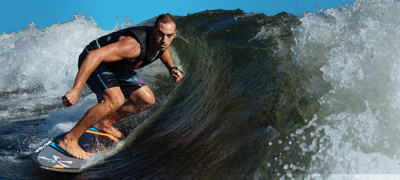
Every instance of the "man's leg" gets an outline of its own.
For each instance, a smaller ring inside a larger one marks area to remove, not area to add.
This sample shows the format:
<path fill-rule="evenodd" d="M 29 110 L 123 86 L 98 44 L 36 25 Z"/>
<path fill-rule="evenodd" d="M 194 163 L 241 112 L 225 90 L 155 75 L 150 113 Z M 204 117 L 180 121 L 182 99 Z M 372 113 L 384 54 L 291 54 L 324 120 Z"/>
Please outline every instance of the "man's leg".
<path fill-rule="evenodd" d="M 152 92 L 148 86 L 144 86 L 139 89 L 135 91 L 130 95 L 129 100 L 123 106 L 113 113 L 103 119 L 104 120 L 100 122 L 96 125 L 102 130 L 119 138 L 124 138 L 123 134 L 118 130 L 111 125 L 113 124 L 121 119 L 138 113 L 146 110 L 150 108 L 155 102 L 155 98 Z"/>
<path fill-rule="evenodd" d="M 88 129 L 96 124 L 105 117 L 116 111 L 116 110 L 122 106 L 125 100 L 124 96 L 121 91 L 120 87 L 114 87 L 104 91 L 102 95 L 104 101 L 96 105 L 89 109 L 81 120 L 75 126 L 64 138 L 64 139 L 59 141 L 59 147 L 63 149 L 74 157 L 82 159 L 87 159 L 87 154 L 78 144 L 78 140 L 83 133 Z"/>

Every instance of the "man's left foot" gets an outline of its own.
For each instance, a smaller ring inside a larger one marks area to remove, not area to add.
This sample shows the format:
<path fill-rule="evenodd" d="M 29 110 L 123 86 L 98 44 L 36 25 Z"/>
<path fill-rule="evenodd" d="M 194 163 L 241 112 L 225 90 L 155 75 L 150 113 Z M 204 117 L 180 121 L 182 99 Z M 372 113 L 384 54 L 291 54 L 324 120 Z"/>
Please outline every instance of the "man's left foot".
<path fill-rule="evenodd" d="M 103 131 L 112 135 L 121 140 L 126 138 L 125 137 L 117 128 L 116 128 L 111 125 L 112 126 L 109 126 L 105 125 L 102 121 L 98 123 L 94 126 L 97 128 Z"/>

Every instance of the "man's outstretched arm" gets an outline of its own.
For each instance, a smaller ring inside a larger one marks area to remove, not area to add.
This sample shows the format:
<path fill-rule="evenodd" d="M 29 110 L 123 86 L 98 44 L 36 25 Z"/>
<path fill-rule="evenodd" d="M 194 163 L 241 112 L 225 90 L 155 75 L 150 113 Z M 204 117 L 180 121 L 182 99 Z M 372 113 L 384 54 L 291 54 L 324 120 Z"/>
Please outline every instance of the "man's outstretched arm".
<path fill-rule="evenodd" d="M 174 79 L 175 82 L 179 82 L 183 77 L 182 72 L 176 69 L 170 69 L 175 66 L 174 65 L 172 57 L 170 50 L 170 48 L 168 48 L 162 55 L 160 58 L 163 63 L 167 68 L 168 70 L 172 70 L 169 72 L 172 74 L 170 74 Z"/>

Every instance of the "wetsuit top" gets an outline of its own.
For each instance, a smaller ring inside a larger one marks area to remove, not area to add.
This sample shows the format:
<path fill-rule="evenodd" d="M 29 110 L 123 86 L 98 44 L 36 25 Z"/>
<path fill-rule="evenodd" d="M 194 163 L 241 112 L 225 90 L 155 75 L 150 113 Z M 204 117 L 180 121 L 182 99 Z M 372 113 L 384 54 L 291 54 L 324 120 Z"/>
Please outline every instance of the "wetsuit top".
<path fill-rule="evenodd" d="M 109 63 L 105 63 L 111 70 L 117 72 L 121 72 L 126 71 L 134 67 L 134 65 L 141 62 L 140 67 L 141 68 L 151 63 L 160 58 L 164 51 L 160 51 L 151 59 L 148 58 L 147 48 L 150 43 L 150 39 L 152 28 L 151 26 L 140 26 L 138 27 L 132 27 L 120 30 L 101 37 L 93 41 L 87 45 L 85 49 L 89 52 L 89 51 L 97 49 L 105 46 L 109 44 L 117 42 L 121 36 L 130 36 L 136 39 L 139 43 L 141 47 L 141 51 L 139 56 L 133 62 L 126 59 L 119 61 Z"/>

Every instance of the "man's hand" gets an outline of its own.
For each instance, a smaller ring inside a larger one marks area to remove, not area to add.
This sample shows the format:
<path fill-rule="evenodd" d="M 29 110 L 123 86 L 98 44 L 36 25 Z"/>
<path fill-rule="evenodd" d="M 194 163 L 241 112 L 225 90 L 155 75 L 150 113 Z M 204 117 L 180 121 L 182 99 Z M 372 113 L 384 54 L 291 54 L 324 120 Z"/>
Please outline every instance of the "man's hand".
<path fill-rule="evenodd" d="M 179 82 L 182 78 L 183 77 L 182 73 L 178 70 L 176 69 L 172 69 L 171 71 L 171 75 L 174 79 L 175 82 Z"/>
<path fill-rule="evenodd" d="M 62 103 L 63 101 L 64 106 L 69 107 L 77 103 L 77 102 L 79 98 L 80 90 L 72 89 L 68 91 L 62 98 Z"/>

